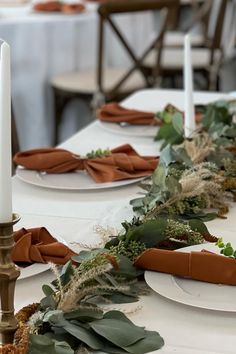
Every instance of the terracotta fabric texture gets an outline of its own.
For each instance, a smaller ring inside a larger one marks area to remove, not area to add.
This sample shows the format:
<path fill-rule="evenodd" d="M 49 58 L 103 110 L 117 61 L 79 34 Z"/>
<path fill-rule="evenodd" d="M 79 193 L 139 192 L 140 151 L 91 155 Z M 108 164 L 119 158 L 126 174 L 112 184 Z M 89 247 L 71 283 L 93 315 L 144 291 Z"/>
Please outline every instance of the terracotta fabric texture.
<path fill-rule="evenodd" d="M 97 110 L 97 116 L 101 121 L 113 123 L 127 123 L 131 125 L 159 125 L 159 126 L 163 123 L 161 118 L 155 117 L 155 114 L 151 112 L 145 112 L 137 110 L 124 108 L 117 103 L 108 103 L 103 106 Z M 163 110 L 171 110 L 175 109 L 184 116 L 184 113 L 172 105 L 168 104 Z M 195 116 L 196 123 L 200 123 L 202 117 L 202 113 L 196 111 Z"/>
<path fill-rule="evenodd" d="M 33 9 L 36 11 L 43 12 L 62 12 L 66 14 L 72 14 L 82 12 L 85 10 L 85 6 L 84 5 L 80 3 L 66 4 L 67 3 L 64 4 L 59 1 L 49 1 L 45 2 L 38 2 L 33 5 Z"/>
<path fill-rule="evenodd" d="M 27 169 L 41 171 L 49 173 L 65 173 L 80 170 L 86 170 L 89 175 L 98 183 L 110 182 L 119 180 L 143 177 L 151 175 L 157 166 L 158 162 L 158 158 L 149 156 L 140 156 L 128 143 L 111 150 L 112 154 L 106 157 L 91 159 L 81 157 L 66 150 L 60 149 L 50 148 L 36 149 L 23 152 L 17 153 L 14 158 L 15 163 L 24 167 Z"/>
<path fill-rule="evenodd" d="M 43 227 L 39 228 L 26 229 L 22 228 L 14 233 L 14 237 L 15 243 L 14 247 L 12 251 L 12 258 L 15 263 L 23 262 L 24 263 L 44 263 L 51 262 L 57 264 L 65 264 L 75 253 L 62 243 L 58 242 L 48 231 L 46 228 Z"/>
<path fill-rule="evenodd" d="M 144 112 L 132 109 L 127 109 L 121 106 L 117 103 L 108 103 L 97 110 L 97 116 L 100 120 L 105 122 L 122 123 L 126 123 L 136 125 L 157 125 L 157 121 L 153 118 L 155 117 L 154 113 L 148 112 Z"/>
<path fill-rule="evenodd" d="M 182 277 L 188 277 L 192 279 L 217 284 L 236 285 L 236 260 L 209 252 L 190 252 L 192 253 L 179 252 L 157 249 L 146 249 L 136 260 L 134 264 L 135 266 L 143 269 L 166 273 Z"/>

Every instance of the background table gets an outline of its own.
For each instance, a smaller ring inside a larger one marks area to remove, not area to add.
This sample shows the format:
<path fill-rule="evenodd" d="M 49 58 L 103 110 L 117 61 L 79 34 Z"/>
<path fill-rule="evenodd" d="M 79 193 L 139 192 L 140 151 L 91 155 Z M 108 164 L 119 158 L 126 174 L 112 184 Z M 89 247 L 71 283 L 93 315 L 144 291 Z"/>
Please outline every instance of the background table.
<path fill-rule="evenodd" d="M 14 211 L 22 215 L 22 220 L 18 227 L 46 226 L 56 236 L 62 237 L 69 243 L 76 241 L 85 242 L 94 244 L 98 241 L 97 237 L 93 232 L 94 225 L 98 224 L 114 226 L 118 226 L 120 222 L 132 215 L 129 200 L 135 197 L 140 189 L 137 185 L 132 185 L 121 188 L 87 192 L 66 191 L 52 190 L 35 187 L 27 184 L 14 177 L 13 182 L 13 199 Z M 236 342 L 235 330 L 236 326 L 236 314 L 205 310 L 183 305 L 170 301 L 151 291 L 149 296 L 142 297 L 138 304 L 118 305 L 122 309 L 134 309 L 137 305 L 143 307 L 129 317 L 139 325 L 145 326 L 150 330 L 158 330 L 165 339 L 165 347 L 156 353 L 199 354 L 235 354 Z M 98 148 L 114 147 L 120 144 L 129 142 L 142 154 L 158 154 L 158 145 L 149 138 L 128 137 L 123 135 L 114 135 L 104 129 L 99 122 L 95 122 L 61 145 L 65 148 L 83 154 L 93 149 Z M 171 102 L 181 108 L 183 107 L 183 93 L 178 91 L 145 90 L 137 93 L 124 101 L 124 106 L 154 110 L 161 108 L 159 103 Z M 38 301 L 42 297 L 41 285 L 52 280 L 54 276 L 49 271 L 17 282 L 16 291 L 16 309 L 34 301 Z M 207 224 L 210 231 L 218 236 L 223 231 L 227 230 L 227 240 L 231 241 L 236 247 L 235 228 L 236 206 L 231 207 L 227 220 L 216 219 Z M 206 102 L 225 97 L 225 95 L 205 93 L 195 93 L 195 103 Z"/>
<path fill-rule="evenodd" d="M 97 41 L 97 4 L 88 4 L 86 12 L 75 15 L 68 15 L 53 13 L 34 13 L 30 5 L 17 8 L 0 8 L 0 32 L 1 38 L 7 41 L 11 46 L 12 58 L 12 95 L 21 149 L 26 149 L 34 147 L 51 145 L 53 136 L 52 94 L 50 88 L 50 81 L 51 77 L 65 72 L 95 69 L 96 65 L 97 51 L 96 45 Z M 153 32 L 152 23 L 153 19 L 151 15 L 135 14 L 137 15 L 120 15 L 118 22 L 125 31 L 128 40 L 135 49 L 139 52 Z M 120 46 L 113 38 L 110 31 L 106 32 L 106 42 L 110 44 L 106 46 L 106 63 L 110 66 L 117 66 L 126 65 L 128 61 Z M 67 121 L 68 130 L 72 132 L 78 130 L 78 123 L 85 125 L 84 114 L 80 111 L 80 116 L 73 120 L 71 115 Z"/>

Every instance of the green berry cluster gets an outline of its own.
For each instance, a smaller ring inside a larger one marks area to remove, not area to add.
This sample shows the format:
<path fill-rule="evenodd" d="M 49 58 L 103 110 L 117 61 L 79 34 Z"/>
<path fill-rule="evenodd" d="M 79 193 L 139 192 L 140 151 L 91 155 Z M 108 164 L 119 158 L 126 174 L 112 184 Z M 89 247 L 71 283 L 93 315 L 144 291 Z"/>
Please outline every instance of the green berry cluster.
<path fill-rule="evenodd" d="M 226 243 L 226 244 L 224 243 L 222 238 L 221 239 L 220 237 L 216 243 L 217 246 L 221 249 L 220 253 L 228 257 L 236 259 L 236 251 L 232 246 L 230 242 Z"/>
<path fill-rule="evenodd" d="M 174 204 L 167 208 L 167 212 L 173 215 L 174 214 L 186 215 L 189 214 L 197 214 L 203 210 L 205 207 L 206 209 L 206 202 L 202 196 L 197 196 L 195 197 L 189 198 L 182 200 L 178 201 Z"/>
<path fill-rule="evenodd" d="M 222 162 L 224 162 L 225 175 L 228 176 L 232 177 L 236 177 L 236 161 L 232 159 L 226 159 Z"/>
<path fill-rule="evenodd" d="M 168 225 L 165 232 L 168 239 L 184 239 L 188 245 L 192 245 L 204 243 L 204 239 L 200 232 L 194 231 L 191 228 L 188 224 L 181 223 L 175 220 L 169 219 L 168 221 Z"/>
<path fill-rule="evenodd" d="M 111 155 L 111 150 L 107 149 L 103 150 L 99 148 L 100 149 L 94 150 L 93 150 L 90 152 L 86 154 L 87 158 L 92 159 L 106 157 Z"/>
<path fill-rule="evenodd" d="M 127 243 L 126 241 L 122 240 L 120 240 L 118 244 L 115 246 L 111 246 L 109 252 L 115 255 L 122 255 L 127 257 L 132 261 L 134 261 L 146 248 L 145 244 L 133 240 Z"/>

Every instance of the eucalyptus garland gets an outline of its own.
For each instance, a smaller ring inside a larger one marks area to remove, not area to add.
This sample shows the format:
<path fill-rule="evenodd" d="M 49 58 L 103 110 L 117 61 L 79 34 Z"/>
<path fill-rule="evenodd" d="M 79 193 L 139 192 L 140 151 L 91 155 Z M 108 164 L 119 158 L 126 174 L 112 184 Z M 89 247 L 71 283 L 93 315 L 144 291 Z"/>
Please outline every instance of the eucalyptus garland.
<path fill-rule="evenodd" d="M 235 199 L 236 179 L 236 163 L 235 159 L 236 147 L 236 126 L 234 122 L 236 109 L 235 101 L 220 101 L 201 107 L 202 119 L 198 129 L 193 135 L 191 139 L 185 139 L 183 131 L 183 116 L 176 110 L 167 110 L 158 114 L 158 118 L 164 121 L 155 138 L 163 141 L 159 165 L 149 181 L 141 184 L 141 188 L 145 190 L 144 196 L 131 201 L 134 211 L 141 215 L 144 220 L 162 215 L 170 215 L 180 217 L 184 219 L 195 218 L 207 221 L 217 217 L 223 217 L 227 214 L 229 201 Z"/>
<path fill-rule="evenodd" d="M 29 341 L 29 354 L 61 354 L 86 353 L 86 350 L 100 350 L 111 354 L 130 353 L 147 353 L 161 348 L 164 344 L 163 338 L 157 332 L 149 331 L 135 325 L 121 312 L 114 310 L 107 311 L 104 306 L 113 303 L 135 302 L 144 291 L 137 280 L 143 273 L 133 266 L 133 262 L 146 248 L 155 247 L 173 249 L 205 242 L 215 242 L 225 256 L 236 258 L 236 252 L 230 243 L 226 243 L 210 234 L 204 222 L 217 217 L 224 217 L 228 210 L 228 202 L 236 196 L 236 126 L 234 119 L 236 103 L 220 101 L 204 106 L 198 106 L 197 111 L 202 117 L 198 132 L 190 139 L 184 139 L 183 130 L 183 113 L 169 104 L 163 112 L 157 112 L 157 119 L 163 122 L 155 138 L 162 141 L 162 148 L 159 165 L 151 178 L 140 185 L 145 195 L 131 201 L 134 210 L 138 215 L 131 220 L 122 222 L 122 231 L 114 235 L 108 233 L 106 243 L 100 248 L 82 251 L 63 267 L 61 271 L 53 265 L 56 280 L 52 284 L 42 286 L 45 296 L 38 305 L 34 305 L 34 313 L 25 325 L 24 330 Z M 97 150 L 88 154 L 87 158 L 110 156 L 110 150 Z"/>

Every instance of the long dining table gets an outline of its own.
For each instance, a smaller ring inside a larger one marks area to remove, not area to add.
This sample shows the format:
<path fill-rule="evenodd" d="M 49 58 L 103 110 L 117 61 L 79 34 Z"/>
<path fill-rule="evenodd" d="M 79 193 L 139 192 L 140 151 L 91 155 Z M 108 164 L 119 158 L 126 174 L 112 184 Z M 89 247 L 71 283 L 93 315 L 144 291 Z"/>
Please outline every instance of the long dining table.
<path fill-rule="evenodd" d="M 27 228 L 31 227 L 44 226 L 56 237 L 71 246 L 74 250 L 79 249 L 78 243 L 88 244 L 94 247 L 99 243 L 99 237 L 95 232 L 96 225 L 114 227 L 118 229 L 122 221 L 131 219 L 133 214 L 129 201 L 136 196 L 140 189 L 138 183 L 112 188 L 89 190 L 63 189 L 38 186 L 36 180 L 32 181 L 35 185 L 22 180 L 17 175 L 13 177 L 13 211 L 21 215 L 21 221 L 16 225 L 16 229 L 23 227 Z M 141 297 L 138 303 L 115 305 L 113 306 L 129 313 L 129 318 L 137 324 L 159 332 L 165 340 L 165 346 L 157 353 L 198 354 L 235 354 L 236 350 L 236 317 L 235 312 L 217 311 L 191 306 L 173 301 L 151 290 L 149 294 Z M 140 153 L 144 155 L 159 155 L 160 145 L 152 139 L 154 138 L 134 133 L 126 127 L 105 125 L 99 121 L 95 121 L 59 146 L 76 153 L 83 155 L 92 150 L 110 148 L 126 143 L 130 144 Z M 166 90 L 144 90 L 135 93 L 123 101 L 122 106 L 150 111 L 161 110 L 167 103 L 171 103 L 182 109 L 183 107 L 184 95 L 182 91 Z M 15 297 L 15 306 L 16 310 L 30 303 L 39 301 L 42 296 L 41 286 L 50 282 L 54 277 L 50 270 L 45 271 L 17 281 Z M 230 241 L 236 246 L 235 232 L 236 220 L 236 207 L 232 205 L 226 220 L 216 219 L 207 223 L 209 231 L 218 236 L 223 235 L 225 240 Z M 206 103 L 220 99 L 230 99 L 229 95 L 217 93 L 194 92 L 194 103 Z M 40 185 L 40 173 L 38 177 Z M 192 296 L 201 296 L 196 294 Z"/>

